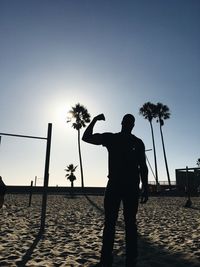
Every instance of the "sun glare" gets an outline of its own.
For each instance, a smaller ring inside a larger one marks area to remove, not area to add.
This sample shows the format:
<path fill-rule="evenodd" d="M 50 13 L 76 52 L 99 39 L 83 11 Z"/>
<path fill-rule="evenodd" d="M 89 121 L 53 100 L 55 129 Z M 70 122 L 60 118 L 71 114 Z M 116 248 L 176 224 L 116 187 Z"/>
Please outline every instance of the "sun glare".
<path fill-rule="evenodd" d="M 70 107 L 69 107 L 65 105 L 58 105 L 56 109 L 56 120 L 60 123 L 64 123 L 65 125 L 67 121 L 68 123 L 69 117 L 69 113 Z"/>
<path fill-rule="evenodd" d="M 70 111 L 70 106 L 60 101 L 54 101 L 54 103 L 48 104 L 48 120 L 52 122 L 55 126 L 62 127 L 66 127 L 67 120 L 69 109 Z"/>

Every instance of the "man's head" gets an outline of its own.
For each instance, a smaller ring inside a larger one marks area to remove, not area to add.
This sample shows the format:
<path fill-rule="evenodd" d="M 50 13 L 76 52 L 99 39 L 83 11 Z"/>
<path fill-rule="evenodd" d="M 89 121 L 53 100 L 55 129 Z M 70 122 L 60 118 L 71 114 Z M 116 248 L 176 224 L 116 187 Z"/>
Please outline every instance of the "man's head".
<path fill-rule="evenodd" d="M 127 114 L 123 117 L 122 122 L 122 131 L 125 132 L 131 132 L 135 124 L 135 117 L 131 114 Z"/>

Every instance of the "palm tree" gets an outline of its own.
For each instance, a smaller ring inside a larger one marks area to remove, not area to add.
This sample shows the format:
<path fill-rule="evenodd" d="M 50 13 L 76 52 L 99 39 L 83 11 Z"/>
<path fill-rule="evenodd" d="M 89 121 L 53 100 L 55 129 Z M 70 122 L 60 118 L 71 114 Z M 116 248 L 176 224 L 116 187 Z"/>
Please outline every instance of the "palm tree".
<path fill-rule="evenodd" d="M 83 172 L 82 161 L 81 151 L 80 140 L 80 130 L 82 127 L 86 127 L 86 124 L 90 122 L 90 115 L 85 107 L 79 103 L 78 103 L 69 111 L 69 115 L 72 115 L 68 118 L 67 122 L 71 122 L 72 120 L 72 127 L 77 130 L 78 134 L 78 149 L 80 165 L 81 177 L 81 181 L 82 189 L 84 186 Z"/>
<path fill-rule="evenodd" d="M 72 165 L 74 164 L 69 164 L 65 170 L 65 171 L 68 173 L 64 176 L 68 178 L 66 179 L 69 179 L 71 183 L 71 186 L 73 189 L 74 185 L 74 181 L 76 180 L 76 176 L 74 175 L 75 169 L 76 171 L 77 166 Z"/>
<path fill-rule="evenodd" d="M 169 119 L 171 114 L 170 113 L 168 106 L 158 102 L 156 106 L 156 117 L 158 118 L 157 121 L 159 123 L 160 127 L 160 131 L 162 144 L 164 157 L 166 169 L 169 186 L 169 189 L 171 189 L 171 184 L 169 172 L 167 160 L 166 154 L 164 141 L 162 127 L 164 124 L 164 120 Z"/>
<path fill-rule="evenodd" d="M 150 124 L 152 137 L 153 147 L 154 156 L 155 168 L 155 176 L 157 188 L 158 188 L 159 183 L 158 182 L 158 176 L 157 165 L 156 152 L 155 145 L 154 134 L 152 122 L 153 118 L 155 118 L 155 111 L 156 105 L 150 102 L 147 102 L 143 104 L 143 105 L 139 110 L 139 114 L 143 116 L 144 118 L 148 120 Z"/>

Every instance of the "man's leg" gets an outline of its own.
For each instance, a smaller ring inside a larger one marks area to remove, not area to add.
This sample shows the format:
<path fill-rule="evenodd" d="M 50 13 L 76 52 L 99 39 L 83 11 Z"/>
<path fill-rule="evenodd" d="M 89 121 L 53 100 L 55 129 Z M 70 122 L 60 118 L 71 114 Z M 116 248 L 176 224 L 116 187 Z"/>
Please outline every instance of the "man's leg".
<path fill-rule="evenodd" d="M 108 266 L 112 266 L 112 254 L 114 242 L 115 232 L 115 226 L 118 215 L 119 208 L 120 204 L 120 198 L 117 193 L 116 189 L 108 185 L 105 194 L 104 202 L 105 218 L 103 234 L 103 241 L 101 255 L 101 261 L 106 267 Z"/>
<path fill-rule="evenodd" d="M 134 264 L 136 264 L 138 254 L 137 239 L 137 231 L 136 216 L 138 208 L 138 194 L 133 192 L 128 192 L 124 195 L 123 200 L 123 207 L 125 224 L 126 238 L 126 266 L 134 266 Z"/>

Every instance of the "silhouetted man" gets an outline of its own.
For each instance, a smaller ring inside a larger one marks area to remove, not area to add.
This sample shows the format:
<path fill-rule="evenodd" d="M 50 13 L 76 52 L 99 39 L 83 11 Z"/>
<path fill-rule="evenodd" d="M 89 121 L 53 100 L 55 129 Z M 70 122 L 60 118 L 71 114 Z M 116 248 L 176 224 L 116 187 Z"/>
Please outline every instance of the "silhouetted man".
<path fill-rule="evenodd" d="M 82 139 L 86 142 L 97 145 L 102 145 L 106 147 L 108 151 L 108 171 L 109 169 L 108 178 L 109 178 L 105 193 L 104 202 L 105 218 L 103 234 L 103 240 L 100 263 L 95 266 L 109 267 L 112 266 L 113 259 L 112 254 L 114 242 L 115 230 L 115 226 L 118 215 L 121 200 L 123 203 L 123 212 L 125 224 L 126 240 L 126 266 L 132 267 L 136 265 L 137 255 L 138 255 L 137 248 L 137 235 L 136 216 L 138 208 L 139 192 L 139 184 L 141 178 L 142 188 L 141 202 L 146 203 L 148 199 L 148 193 L 147 189 L 148 185 L 148 169 L 146 164 L 145 149 L 144 145 L 141 139 L 138 138 L 131 133 L 135 123 L 135 119 L 133 115 L 127 113 L 123 118 L 121 132 L 117 133 L 93 133 L 93 129 L 96 122 L 100 120 L 105 120 L 104 114 L 100 114 L 94 118 L 85 131 Z"/>

